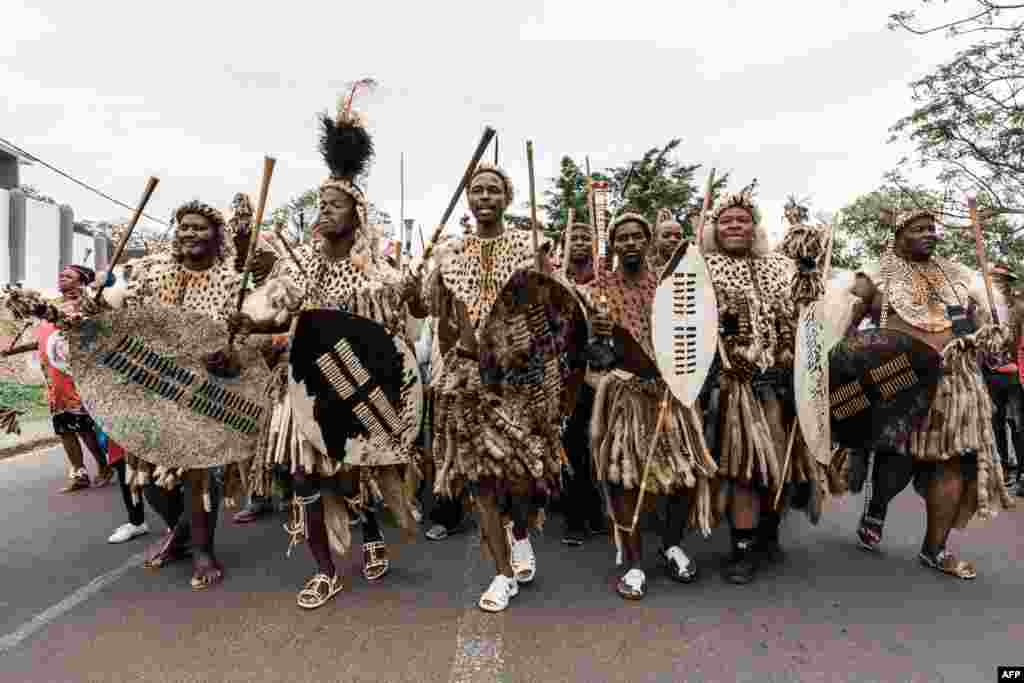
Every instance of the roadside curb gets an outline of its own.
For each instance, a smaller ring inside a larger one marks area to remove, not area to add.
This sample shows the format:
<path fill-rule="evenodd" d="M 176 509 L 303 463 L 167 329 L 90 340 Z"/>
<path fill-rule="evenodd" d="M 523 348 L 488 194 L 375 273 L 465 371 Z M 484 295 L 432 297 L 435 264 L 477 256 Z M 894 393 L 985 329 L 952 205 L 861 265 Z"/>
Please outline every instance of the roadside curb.
<path fill-rule="evenodd" d="M 0 449 L 0 461 L 37 450 L 45 448 L 49 448 L 60 444 L 62 440 L 58 436 L 51 434 L 30 439 L 16 445 Z"/>

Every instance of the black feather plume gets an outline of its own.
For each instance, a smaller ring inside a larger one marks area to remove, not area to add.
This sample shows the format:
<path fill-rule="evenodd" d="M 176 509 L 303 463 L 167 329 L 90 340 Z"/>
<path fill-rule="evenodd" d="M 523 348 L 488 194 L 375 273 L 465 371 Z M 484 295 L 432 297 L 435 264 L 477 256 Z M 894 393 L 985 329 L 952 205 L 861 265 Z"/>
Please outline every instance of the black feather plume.
<path fill-rule="evenodd" d="M 332 176 L 344 178 L 353 181 L 365 172 L 374 153 L 373 141 L 368 131 L 350 120 L 345 120 L 339 125 L 329 116 L 325 114 L 320 117 L 321 130 L 320 152 Z"/>

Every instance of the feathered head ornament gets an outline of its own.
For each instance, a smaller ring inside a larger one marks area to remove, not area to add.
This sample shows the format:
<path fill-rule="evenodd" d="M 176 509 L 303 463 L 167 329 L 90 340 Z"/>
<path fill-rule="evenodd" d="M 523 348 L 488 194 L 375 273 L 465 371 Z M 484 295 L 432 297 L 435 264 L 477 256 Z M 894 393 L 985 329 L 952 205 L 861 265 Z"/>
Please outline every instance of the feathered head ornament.
<path fill-rule="evenodd" d="M 374 154 L 373 141 L 360 115 L 351 108 L 357 92 L 376 88 L 377 82 L 368 78 L 353 83 L 351 91 L 339 103 L 337 114 L 333 118 L 325 114 L 320 116 L 321 135 L 319 145 L 322 157 L 331 174 L 320 186 L 321 194 L 328 189 L 335 189 L 344 193 L 355 201 L 359 224 L 356 229 L 364 229 L 367 224 L 366 208 L 367 202 L 363 191 L 355 184 L 357 179 L 365 173 Z"/>
<path fill-rule="evenodd" d="M 739 192 L 735 193 L 727 193 L 722 195 L 715 204 L 710 217 L 712 222 L 717 222 L 724 211 L 731 208 L 741 208 L 747 210 L 751 215 L 755 225 L 761 225 L 761 215 L 754 198 L 757 186 L 757 179 L 753 179 L 752 183 Z"/>
<path fill-rule="evenodd" d="M 717 234 L 717 225 L 720 217 L 725 210 L 732 208 L 741 208 L 745 210 L 751 215 L 754 226 L 754 241 L 752 247 L 752 253 L 757 256 L 762 256 L 770 252 L 771 248 L 768 239 L 767 233 L 762 224 L 760 211 L 757 206 L 754 198 L 757 186 L 757 178 L 749 185 L 739 192 L 723 194 L 715 204 L 708 217 L 708 229 L 704 230 L 702 247 L 704 252 L 710 254 L 718 251 Z"/>

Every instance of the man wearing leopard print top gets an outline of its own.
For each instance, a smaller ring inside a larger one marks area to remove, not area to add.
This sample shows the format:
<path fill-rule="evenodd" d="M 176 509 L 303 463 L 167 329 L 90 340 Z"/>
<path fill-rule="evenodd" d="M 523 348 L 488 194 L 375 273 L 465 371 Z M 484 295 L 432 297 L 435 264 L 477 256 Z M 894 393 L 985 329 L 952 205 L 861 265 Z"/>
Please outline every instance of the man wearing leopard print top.
<path fill-rule="evenodd" d="M 372 158 L 372 139 L 357 115 L 346 106 L 336 118 L 321 116 L 321 151 L 332 174 L 320 184 L 320 213 L 313 226 L 316 240 L 293 251 L 295 257 L 279 260 L 265 287 L 253 294 L 240 315 L 231 317 L 231 328 L 268 333 L 293 332 L 300 309 L 336 308 L 374 321 L 404 337 L 406 305 L 415 318 L 425 317 L 419 278 L 403 277 L 377 258 L 375 241 L 367 217 L 367 199 L 355 182 Z M 345 465 L 343 455 L 320 452 L 303 434 L 296 421 L 287 386 L 287 351 L 278 361 L 280 386 L 269 439 L 264 448 L 264 469 L 281 466 L 291 472 L 294 482 L 293 512 L 298 519 L 287 528 L 294 544 L 303 535 L 319 570 L 297 595 L 297 604 L 304 609 L 317 609 L 342 590 L 344 583 L 332 554 L 346 555 L 350 546 L 348 504 L 322 485 L 323 479 L 335 479 L 349 501 L 372 501 L 376 489 L 405 531 L 415 530 L 411 501 L 405 498 L 402 484 L 405 465 Z M 389 570 L 387 547 L 372 507 L 351 510 L 363 518 L 363 574 L 368 581 L 380 580 Z"/>
<path fill-rule="evenodd" d="M 534 266 L 535 258 L 530 231 L 506 228 L 504 213 L 513 200 L 513 184 L 505 171 L 484 162 L 476 167 L 467 189 L 467 199 L 477 225 L 475 233 L 464 237 L 460 248 L 439 264 L 440 271 L 437 333 L 444 361 L 443 375 L 435 380 L 436 408 L 433 453 L 437 464 L 436 492 L 457 500 L 465 487 L 471 491 L 480 514 L 481 534 L 496 565 L 497 574 L 478 603 L 482 610 L 496 612 L 504 610 L 519 590 L 518 586 L 533 581 L 537 564 L 528 534 L 528 521 L 537 491 L 557 489 L 557 474 L 560 470 L 559 447 L 556 439 L 539 449 L 531 447 L 533 435 L 509 439 L 509 446 L 501 458 L 477 448 L 475 436 L 457 427 L 470 412 L 483 421 L 508 422 L 525 425 L 533 423 L 530 406 L 517 400 L 490 399 L 500 401 L 501 409 L 482 409 L 479 402 L 484 399 L 477 356 L 478 336 L 505 284 L 516 271 Z"/>
<path fill-rule="evenodd" d="M 237 298 L 242 279 L 231 262 L 225 259 L 225 224 L 221 212 L 197 200 L 182 205 L 175 213 L 176 229 L 170 252 L 134 263 L 132 278 L 127 284 L 123 305 L 130 306 L 150 302 L 200 312 L 215 320 L 226 320 Z M 147 499 L 168 525 L 168 533 L 147 554 L 146 567 L 158 568 L 185 555 L 190 537 L 193 560 L 192 587 L 199 591 L 221 582 L 224 570 L 214 554 L 214 537 L 223 476 L 221 468 L 206 470 L 170 471 L 163 467 L 154 467 L 127 454 L 126 458 L 130 480 L 134 476 L 147 482 L 144 491 Z M 203 502 L 204 492 L 210 492 L 211 510 L 207 511 Z M 187 498 L 180 485 L 182 481 L 186 484 Z M 182 513 L 187 509 L 191 512 L 187 517 Z"/>
<path fill-rule="evenodd" d="M 704 231 L 702 247 L 720 311 L 720 349 L 703 393 L 707 442 L 718 463 L 718 490 L 715 513 L 720 519 L 728 513 L 732 527 L 732 552 L 724 568 L 724 578 L 739 585 L 753 580 L 760 561 L 780 558 L 778 532 L 781 518 L 774 505 L 775 494 L 791 480 L 781 471 L 785 464 L 789 433 L 796 419 L 793 389 L 793 348 L 797 313 L 790 289 L 797 269 L 792 259 L 771 249 L 750 189 L 721 197 L 708 219 L 710 223 Z M 809 456 L 800 439 L 795 440 L 790 460 L 806 464 Z M 799 469 L 790 465 L 787 474 Z"/>
<path fill-rule="evenodd" d="M 927 527 L 919 558 L 922 565 L 962 579 L 974 579 L 978 573 L 972 563 L 957 559 L 946 547 L 951 528 L 964 528 L 975 514 L 985 519 L 995 515 L 995 507 L 1013 507 L 996 459 L 991 419 L 993 409 L 980 373 L 977 354 L 986 350 L 986 339 L 995 339 L 991 347 L 1001 347 L 996 334 L 1000 328 L 989 326 L 972 333 L 971 329 L 956 330 L 950 315 L 950 307 L 959 305 L 972 329 L 989 321 L 979 278 L 957 264 L 933 255 L 938 240 L 935 214 L 927 210 L 911 210 L 896 219 L 889 250 L 880 261 L 862 266 L 844 304 L 849 331 L 855 331 L 868 315 L 881 326 L 898 331 L 925 342 L 943 354 L 943 375 L 924 423 L 900 441 L 875 448 L 872 496 L 857 533 L 862 547 L 873 551 L 880 543 L 888 502 L 912 481 L 926 503 Z"/>

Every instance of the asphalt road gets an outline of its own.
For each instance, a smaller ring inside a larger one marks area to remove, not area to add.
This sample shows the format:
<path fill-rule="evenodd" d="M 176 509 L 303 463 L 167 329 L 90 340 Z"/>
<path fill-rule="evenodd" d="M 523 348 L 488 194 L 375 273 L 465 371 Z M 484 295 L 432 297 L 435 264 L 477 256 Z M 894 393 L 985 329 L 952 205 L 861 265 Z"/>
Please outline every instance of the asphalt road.
<path fill-rule="evenodd" d="M 310 614 L 295 606 L 295 594 L 313 568 L 307 551 L 298 548 L 288 560 L 281 514 L 244 527 L 223 518 L 217 541 L 227 580 L 221 587 L 200 594 L 190 590 L 188 562 L 150 573 L 138 566 L 138 555 L 156 534 L 114 547 L 104 540 L 125 517 L 116 486 L 61 496 L 64 462 L 60 449 L 0 460 L 0 678 L 1 682 L 144 681 L 625 681 L 994 681 L 996 666 L 1024 664 L 1024 576 L 1020 512 L 1010 512 L 953 540 L 964 557 L 977 561 L 980 579 L 963 583 L 922 569 L 915 561 L 924 515 L 922 501 L 905 491 L 892 506 L 882 556 L 858 551 L 852 539 L 862 499 L 835 500 L 817 528 L 796 514 L 785 522 L 786 561 L 743 588 L 723 583 L 716 570 L 728 543 L 724 529 L 709 541 L 693 538 L 688 545 L 705 572 L 697 585 L 681 586 L 666 579 L 651 556 L 647 599 L 629 604 L 612 592 L 617 573 L 612 545 L 603 537 L 575 550 L 560 545 L 561 519 L 551 518 L 542 538 L 535 540 L 540 570 L 535 586 L 524 588 L 504 615 L 483 615 L 474 603 L 493 575 L 473 531 L 436 544 L 422 539 L 393 549 L 392 571 L 380 584 L 369 585 L 359 574 L 360 558 L 351 558 L 349 588 L 326 607 Z"/>

